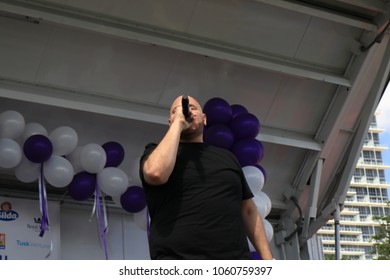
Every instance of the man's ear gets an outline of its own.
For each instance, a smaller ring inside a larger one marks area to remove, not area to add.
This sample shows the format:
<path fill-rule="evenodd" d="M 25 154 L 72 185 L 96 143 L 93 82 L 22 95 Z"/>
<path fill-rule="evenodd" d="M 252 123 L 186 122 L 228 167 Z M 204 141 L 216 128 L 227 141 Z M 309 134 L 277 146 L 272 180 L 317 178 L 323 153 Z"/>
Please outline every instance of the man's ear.
<path fill-rule="evenodd" d="M 207 119 L 206 114 L 203 113 L 203 123 L 205 127 L 207 124 Z"/>

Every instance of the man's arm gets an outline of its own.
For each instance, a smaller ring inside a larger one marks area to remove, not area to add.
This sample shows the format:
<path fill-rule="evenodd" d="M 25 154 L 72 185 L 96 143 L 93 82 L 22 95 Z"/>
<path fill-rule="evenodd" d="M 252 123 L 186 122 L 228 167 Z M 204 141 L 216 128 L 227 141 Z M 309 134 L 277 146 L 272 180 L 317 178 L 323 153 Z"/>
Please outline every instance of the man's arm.
<path fill-rule="evenodd" d="M 259 255 L 260 255 L 262 259 L 267 260 L 271 260 L 273 259 L 268 240 L 266 234 L 265 230 L 264 225 L 261 218 L 258 213 L 257 208 L 252 199 L 247 199 L 242 201 L 241 205 L 241 209 L 244 223 L 248 237 L 254 247 Z"/>
<path fill-rule="evenodd" d="M 180 141 L 180 137 L 181 133 L 184 129 L 188 128 L 189 125 L 185 119 L 180 106 L 180 110 L 176 110 L 175 116 L 167 132 L 164 137 L 155 149 L 149 156 L 145 162 L 143 166 L 143 170 L 144 178 L 147 183 L 151 185 L 159 185 L 163 184 L 167 182 L 173 170 L 176 160 L 177 152 Z"/>

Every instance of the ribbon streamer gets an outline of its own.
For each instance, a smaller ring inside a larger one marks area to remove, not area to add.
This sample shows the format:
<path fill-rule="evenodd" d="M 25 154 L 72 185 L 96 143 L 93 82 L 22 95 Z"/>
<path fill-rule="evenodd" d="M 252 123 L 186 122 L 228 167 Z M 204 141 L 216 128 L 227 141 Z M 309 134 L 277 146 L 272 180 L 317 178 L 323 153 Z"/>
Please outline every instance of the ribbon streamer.
<path fill-rule="evenodd" d="M 39 183 L 39 191 L 40 209 L 42 216 L 40 229 L 41 229 L 39 236 L 42 237 L 44 236 L 46 229 L 47 226 L 49 226 L 49 222 L 47 208 L 48 210 L 47 203 L 47 197 L 45 183 L 43 172 L 43 164 L 42 162 L 40 170 Z"/>
<path fill-rule="evenodd" d="M 147 234 L 149 240 L 150 234 L 150 219 L 149 210 L 148 207 L 146 213 L 147 229 Z"/>
<path fill-rule="evenodd" d="M 106 260 L 108 260 L 108 254 L 106 240 L 106 236 L 104 224 L 103 219 L 101 212 L 100 199 L 100 193 L 98 185 L 96 183 L 95 194 L 95 200 L 96 204 L 98 221 L 100 229 L 101 235 L 101 237 L 103 241 L 103 243 L 105 255 Z"/>

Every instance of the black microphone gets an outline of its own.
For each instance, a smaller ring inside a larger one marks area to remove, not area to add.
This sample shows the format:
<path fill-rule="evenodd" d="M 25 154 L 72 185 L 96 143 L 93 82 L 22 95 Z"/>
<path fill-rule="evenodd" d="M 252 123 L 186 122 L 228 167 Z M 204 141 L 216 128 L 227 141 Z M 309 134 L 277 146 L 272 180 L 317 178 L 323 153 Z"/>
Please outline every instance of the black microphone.
<path fill-rule="evenodd" d="M 184 115 L 186 120 L 188 121 L 186 122 L 191 122 L 192 119 L 191 118 L 189 103 L 189 99 L 188 96 L 184 95 L 183 94 L 182 101 L 182 105 L 183 115 Z"/>

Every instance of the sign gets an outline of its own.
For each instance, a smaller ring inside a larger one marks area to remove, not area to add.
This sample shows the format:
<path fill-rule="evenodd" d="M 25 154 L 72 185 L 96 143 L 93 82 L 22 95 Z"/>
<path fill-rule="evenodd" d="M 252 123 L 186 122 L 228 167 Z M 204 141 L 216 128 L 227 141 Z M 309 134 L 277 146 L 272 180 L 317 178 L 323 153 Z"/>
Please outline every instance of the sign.
<path fill-rule="evenodd" d="M 5 197 L 0 197 L 0 260 L 27 260 L 60 259 L 60 207 L 58 203 L 49 201 L 48 206 L 49 226 L 42 237 L 39 236 L 42 216 L 40 209 L 39 201 L 35 200 L 21 199 Z"/>

